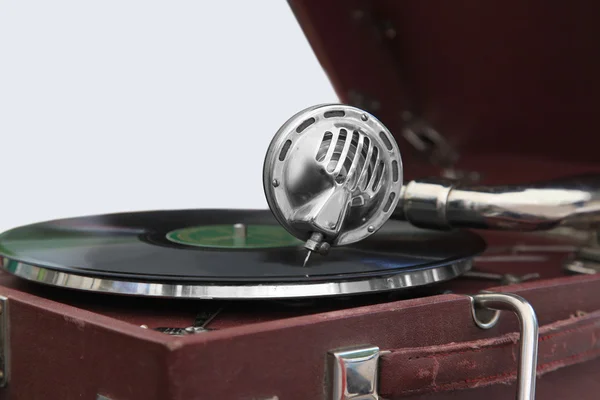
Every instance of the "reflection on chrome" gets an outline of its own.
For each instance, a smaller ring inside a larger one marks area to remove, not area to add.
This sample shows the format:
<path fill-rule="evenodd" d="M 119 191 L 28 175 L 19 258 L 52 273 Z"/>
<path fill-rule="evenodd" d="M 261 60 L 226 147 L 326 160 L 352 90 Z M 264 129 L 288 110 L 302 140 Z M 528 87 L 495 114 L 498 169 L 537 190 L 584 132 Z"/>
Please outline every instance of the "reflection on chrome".
<path fill-rule="evenodd" d="M 0 265 L 6 271 L 27 280 L 43 284 L 99 293 L 115 293 L 123 295 L 197 299 L 257 299 L 317 297 L 346 295 L 358 293 L 370 293 L 390 291 L 395 289 L 426 285 L 451 279 L 470 270 L 472 266 L 472 258 L 457 260 L 451 263 L 435 266 L 416 271 L 412 270 L 404 271 L 400 269 L 389 276 L 357 278 L 353 280 L 333 282 L 302 282 L 260 283 L 244 282 L 227 284 L 211 283 L 187 283 L 183 284 L 120 280 L 106 277 L 91 277 L 32 265 L 0 256 Z"/>
<path fill-rule="evenodd" d="M 587 229 L 600 224 L 600 175 L 586 175 L 566 179 L 528 185 L 490 186 L 463 186 L 447 180 L 419 180 L 408 183 L 403 189 L 402 195 L 392 218 L 407 220 L 419 227 L 439 229 L 447 229 L 457 227 L 526 231 L 545 230 L 563 226 Z"/>

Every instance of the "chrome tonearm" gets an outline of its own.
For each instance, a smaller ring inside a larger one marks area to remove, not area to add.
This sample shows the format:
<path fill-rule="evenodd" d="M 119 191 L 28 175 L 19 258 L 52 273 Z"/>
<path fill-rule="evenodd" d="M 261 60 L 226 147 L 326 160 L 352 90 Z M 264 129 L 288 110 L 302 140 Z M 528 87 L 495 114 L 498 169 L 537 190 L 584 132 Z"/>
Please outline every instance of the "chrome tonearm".
<path fill-rule="evenodd" d="M 468 228 L 525 231 L 547 230 L 562 226 L 574 227 L 581 229 L 592 229 L 600 224 L 600 175 L 591 174 L 525 185 L 489 186 L 471 186 L 443 180 L 415 180 L 403 186 L 399 202 L 391 218 L 405 220 L 418 227 L 435 229 Z"/>
<path fill-rule="evenodd" d="M 410 221 L 415 226 L 433 229 L 470 228 L 524 231 L 546 230 L 561 226 L 592 229 L 600 222 L 600 175 L 589 175 L 528 185 L 500 186 L 467 186 L 454 181 L 438 179 L 415 180 L 403 185 L 403 172 L 400 152 L 394 138 L 384 125 L 369 113 L 351 106 L 334 104 L 311 107 L 290 118 L 276 134 L 267 152 L 263 172 L 263 183 L 269 207 L 282 226 L 299 239 L 303 240 L 310 256 L 311 252 L 326 254 L 330 247 L 357 242 L 373 234 L 390 218 Z"/>

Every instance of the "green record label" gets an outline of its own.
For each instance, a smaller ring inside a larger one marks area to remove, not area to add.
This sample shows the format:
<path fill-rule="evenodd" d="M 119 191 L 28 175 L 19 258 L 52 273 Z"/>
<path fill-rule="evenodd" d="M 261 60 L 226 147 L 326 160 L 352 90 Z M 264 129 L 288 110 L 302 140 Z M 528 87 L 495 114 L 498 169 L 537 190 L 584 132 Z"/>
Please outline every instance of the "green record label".
<path fill-rule="evenodd" d="M 192 227 L 171 231 L 166 236 L 169 241 L 180 244 L 199 247 L 218 248 L 255 249 L 266 248 L 287 247 L 300 245 L 302 242 L 293 236 L 280 226 L 276 225 L 245 225 L 238 224 L 234 225 L 209 225 Z"/>

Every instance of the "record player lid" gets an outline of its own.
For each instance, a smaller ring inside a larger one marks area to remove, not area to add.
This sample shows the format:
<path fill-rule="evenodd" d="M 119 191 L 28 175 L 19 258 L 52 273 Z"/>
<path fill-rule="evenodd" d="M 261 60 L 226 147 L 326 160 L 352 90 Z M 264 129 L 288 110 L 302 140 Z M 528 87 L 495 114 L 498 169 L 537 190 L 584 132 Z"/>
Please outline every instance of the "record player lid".
<path fill-rule="evenodd" d="M 422 154 L 406 141 L 401 128 L 422 119 L 429 127 L 433 127 L 460 157 L 457 168 L 461 168 L 460 162 L 473 154 L 512 155 L 573 163 L 598 164 L 595 127 L 600 100 L 600 25 L 596 20 L 600 12 L 600 2 L 589 1 L 564 3 L 530 0 L 517 2 L 468 0 L 447 2 L 433 1 L 346 1 L 290 0 L 293 11 L 320 61 L 342 101 L 374 113 L 393 132 L 400 146 L 409 177 L 424 173 L 417 163 L 428 164 L 432 155 Z M 430 143 L 436 138 L 424 138 L 425 147 L 443 152 L 445 146 Z"/>

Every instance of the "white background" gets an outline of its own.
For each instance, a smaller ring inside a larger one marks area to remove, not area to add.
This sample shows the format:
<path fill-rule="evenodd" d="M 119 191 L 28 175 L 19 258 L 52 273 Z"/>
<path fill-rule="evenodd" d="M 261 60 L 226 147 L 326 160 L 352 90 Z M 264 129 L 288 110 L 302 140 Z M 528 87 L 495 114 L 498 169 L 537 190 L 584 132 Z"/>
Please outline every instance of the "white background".
<path fill-rule="evenodd" d="M 314 104 L 338 100 L 285 0 L 255 1 L 112 0 L 94 1 L 68 0 L 0 1 L 0 173 L 0 231 L 23 224 L 62 217 L 137 210 L 199 208 L 266 208 L 261 179 L 263 157 L 273 135 L 282 123 L 298 111 Z"/>

